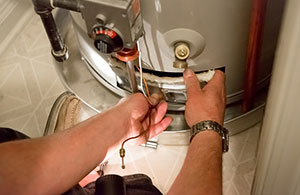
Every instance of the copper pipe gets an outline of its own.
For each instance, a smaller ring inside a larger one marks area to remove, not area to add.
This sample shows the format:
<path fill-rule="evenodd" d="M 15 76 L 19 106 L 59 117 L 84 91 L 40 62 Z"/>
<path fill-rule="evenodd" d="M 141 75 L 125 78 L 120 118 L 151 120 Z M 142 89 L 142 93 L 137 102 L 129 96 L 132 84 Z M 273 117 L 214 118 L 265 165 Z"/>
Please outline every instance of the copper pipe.
<path fill-rule="evenodd" d="M 246 74 L 244 88 L 244 96 L 243 103 L 242 107 L 244 112 L 248 112 L 250 110 L 254 107 L 254 102 L 256 86 L 256 82 L 259 65 L 260 54 L 262 43 L 263 30 L 264 26 L 266 12 L 267 4 L 268 0 L 253 0 L 252 3 L 251 23 L 249 36 L 247 56 L 247 61 Z"/>

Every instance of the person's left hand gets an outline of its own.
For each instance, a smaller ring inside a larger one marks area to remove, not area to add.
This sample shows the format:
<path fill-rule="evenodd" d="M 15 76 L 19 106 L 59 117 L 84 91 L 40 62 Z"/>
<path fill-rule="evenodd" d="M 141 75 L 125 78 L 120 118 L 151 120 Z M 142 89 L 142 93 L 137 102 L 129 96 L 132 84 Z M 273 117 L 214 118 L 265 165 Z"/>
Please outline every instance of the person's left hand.
<path fill-rule="evenodd" d="M 136 93 L 126 98 L 120 102 L 119 106 L 126 110 L 126 114 L 129 118 L 127 138 L 133 137 L 139 135 L 143 132 L 146 131 L 146 132 L 136 139 L 132 139 L 130 142 L 134 144 L 140 144 L 144 143 L 149 139 L 154 137 L 159 134 L 164 130 L 170 125 L 172 121 L 172 117 L 165 117 L 168 105 L 165 101 L 162 101 L 162 96 L 158 94 L 152 94 L 150 100 L 153 105 L 150 105 L 144 95 L 140 93 Z"/>

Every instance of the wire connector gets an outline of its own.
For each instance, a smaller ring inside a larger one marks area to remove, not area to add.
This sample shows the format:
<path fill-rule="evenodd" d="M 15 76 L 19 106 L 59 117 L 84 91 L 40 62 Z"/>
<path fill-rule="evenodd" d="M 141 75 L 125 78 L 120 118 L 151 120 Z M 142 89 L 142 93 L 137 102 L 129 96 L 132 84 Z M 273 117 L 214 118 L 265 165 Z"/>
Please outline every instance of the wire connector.
<path fill-rule="evenodd" d="M 120 156 L 122 160 L 122 164 L 121 168 L 124 169 L 125 169 L 124 159 L 125 155 L 125 149 L 122 147 L 119 151 Z"/>

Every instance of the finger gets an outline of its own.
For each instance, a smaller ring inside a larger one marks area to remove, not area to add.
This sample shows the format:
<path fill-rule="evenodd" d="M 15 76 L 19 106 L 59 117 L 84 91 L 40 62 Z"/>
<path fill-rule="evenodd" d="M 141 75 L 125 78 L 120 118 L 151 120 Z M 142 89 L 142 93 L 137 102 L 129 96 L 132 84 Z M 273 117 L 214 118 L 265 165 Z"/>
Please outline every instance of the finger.
<path fill-rule="evenodd" d="M 207 84 L 204 88 L 204 90 L 217 89 L 221 87 L 224 88 L 225 75 L 222 71 L 218 70 L 216 70 L 214 75 L 213 77 Z"/>
<path fill-rule="evenodd" d="M 156 106 L 163 98 L 162 94 L 157 93 L 153 93 L 150 98 L 150 100 L 152 104 L 152 106 Z"/>
<path fill-rule="evenodd" d="M 173 119 L 172 117 L 166 117 L 158 123 L 154 125 L 151 126 L 149 134 L 149 138 L 152 138 L 156 136 L 162 132 L 172 123 Z"/>
<path fill-rule="evenodd" d="M 191 97 L 197 94 L 199 94 L 199 92 L 201 92 L 200 84 L 197 77 L 193 71 L 190 69 L 188 68 L 184 70 L 183 76 L 186 87 L 187 93 L 188 98 L 189 97 Z"/>
<path fill-rule="evenodd" d="M 166 102 L 161 102 L 155 109 L 151 116 L 151 122 L 152 124 L 156 124 L 162 120 L 165 115 L 167 111 L 168 105 Z"/>
<path fill-rule="evenodd" d="M 149 116 L 150 117 L 149 115 L 148 117 L 147 117 L 143 120 L 142 124 L 143 130 L 142 128 L 143 131 L 148 129 L 148 128 L 150 124 Z"/>

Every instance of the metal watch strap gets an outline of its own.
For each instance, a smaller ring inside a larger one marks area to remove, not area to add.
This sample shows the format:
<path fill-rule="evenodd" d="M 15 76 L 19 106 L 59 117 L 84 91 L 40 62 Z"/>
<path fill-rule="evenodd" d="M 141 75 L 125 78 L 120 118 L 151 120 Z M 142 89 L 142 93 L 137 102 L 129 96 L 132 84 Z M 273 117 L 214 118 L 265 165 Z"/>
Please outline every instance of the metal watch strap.
<path fill-rule="evenodd" d="M 228 130 L 216 122 L 215 121 L 207 120 L 206 121 L 202 121 L 192 126 L 191 131 L 191 135 L 190 142 L 191 142 L 195 135 L 202 131 L 206 131 L 209 130 L 217 132 L 221 137 L 222 139 L 222 148 L 223 152 L 227 152 L 229 149 L 229 139 Z"/>

